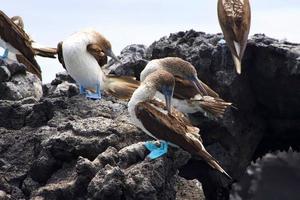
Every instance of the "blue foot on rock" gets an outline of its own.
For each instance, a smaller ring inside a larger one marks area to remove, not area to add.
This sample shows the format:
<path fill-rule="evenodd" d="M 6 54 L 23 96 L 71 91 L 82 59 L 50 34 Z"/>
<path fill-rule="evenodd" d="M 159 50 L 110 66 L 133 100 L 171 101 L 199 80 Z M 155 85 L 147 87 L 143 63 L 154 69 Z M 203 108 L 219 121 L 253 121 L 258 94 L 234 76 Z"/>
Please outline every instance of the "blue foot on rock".
<path fill-rule="evenodd" d="M 2 58 L 3 60 L 8 58 L 8 53 L 9 53 L 8 49 L 5 49 L 4 53 L 1 57 L 0 55 L 1 60 Z"/>
<path fill-rule="evenodd" d="M 155 159 L 160 157 L 167 153 L 168 149 L 168 143 L 164 141 L 160 141 L 160 147 L 157 147 L 153 142 L 149 141 L 145 143 L 145 146 L 150 152 L 147 157 L 149 157 L 151 159 Z"/>
<path fill-rule="evenodd" d="M 100 87 L 98 84 L 96 87 L 96 93 L 89 92 L 85 92 L 87 93 L 85 94 L 87 98 L 93 99 L 96 100 L 101 99 L 101 94 Z"/>

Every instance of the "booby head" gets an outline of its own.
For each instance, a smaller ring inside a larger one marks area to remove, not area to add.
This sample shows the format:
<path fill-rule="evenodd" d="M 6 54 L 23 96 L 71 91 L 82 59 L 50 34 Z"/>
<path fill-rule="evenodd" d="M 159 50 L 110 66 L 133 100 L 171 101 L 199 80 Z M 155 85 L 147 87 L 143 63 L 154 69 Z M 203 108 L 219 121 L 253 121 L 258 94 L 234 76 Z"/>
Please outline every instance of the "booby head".
<path fill-rule="evenodd" d="M 13 16 L 11 19 L 13 22 L 23 30 L 24 28 L 24 23 L 22 17 L 18 16 Z"/>
<path fill-rule="evenodd" d="M 162 69 L 174 75 L 186 80 L 189 80 L 194 86 L 201 95 L 207 95 L 206 89 L 204 87 L 202 83 L 199 79 L 197 75 L 197 72 L 194 66 L 190 63 L 180 58 L 176 57 L 168 57 L 160 59 L 154 60 L 153 59 L 154 62 L 150 61 L 141 74 L 141 80 L 145 79 L 149 74 L 158 69 Z"/>
<path fill-rule="evenodd" d="M 90 43 L 87 47 L 87 48 L 91 54 L 99 56 L 99 54 L 105 55 L 110 57 L 114 60 L 120 63 L 122 63 L 114 53 L 112 50 L 112 46 L 110 42 L 103 36 L 98 32 L 94 30 L 89 29 L 87 32 L 88 33 L 92 36 L 92 41 L 90 41 Z"/>
<path fill-rule="evenodd" d="M 166 106 L 168 113 L 171 113 L 171 102 L 173 94 L 175 83 L 175 79 L 173 75 L 168 72 L 164 70 L 157 70 L 157 71 L 153 73 L 146 77 L 146 79 L 142 82 L 142 86 L 145 86 L 145 91 L 144 95 L 140 101 L 143 101 L 152 100 L 155 95 L 158 91 L 162 93 L 165 96 Z"/>

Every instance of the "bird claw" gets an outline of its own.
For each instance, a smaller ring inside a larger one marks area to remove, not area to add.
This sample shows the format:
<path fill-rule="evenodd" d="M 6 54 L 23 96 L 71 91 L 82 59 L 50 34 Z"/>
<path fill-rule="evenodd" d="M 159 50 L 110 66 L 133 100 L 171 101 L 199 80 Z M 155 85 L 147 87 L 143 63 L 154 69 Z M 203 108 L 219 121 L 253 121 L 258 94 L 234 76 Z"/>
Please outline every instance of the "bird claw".
<path fill-rule="evenodd" d="M 160 141 L 160 145 L 159 147 L 155 145 L 152 141 L 149 141 L 144 144 L 146 148 L 150 151 L 150 152 L 151 153 L 146 156 L 148 157 L 152 160 L 160 157 L 167 153 L 168 149 L 168 143 L 164 141 Z"/>
<path fill-rule="evenodd" d="M 91 92 L 86 90 L 86 88 L 84 88 L 81 84 L 79 87 L 80 90 L 80 94 L 82 94 L 86 96 L 87 98 L 97 100 L 101 99 L 101 94 L 99 85 L 96 86 L 96 92 L 94 93 Z"/>

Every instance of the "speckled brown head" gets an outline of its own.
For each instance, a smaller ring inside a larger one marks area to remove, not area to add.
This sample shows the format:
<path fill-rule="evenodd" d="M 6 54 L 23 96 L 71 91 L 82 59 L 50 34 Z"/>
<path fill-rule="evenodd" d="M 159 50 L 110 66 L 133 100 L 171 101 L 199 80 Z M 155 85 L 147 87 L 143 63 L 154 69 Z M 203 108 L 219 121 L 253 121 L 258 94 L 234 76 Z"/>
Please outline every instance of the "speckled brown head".
<path fill-rule="evenodd" d="M 175 76 L 178 76 L 184 79 L 189 79 L 192 77 L 197 77 L 197 72 L 193 65 L 190 63 L 180 58 L 176 57 L 168 57 L 160 59 L 160 62 L 163 69 L 169 72 Z"/>
<path fill-rule="evenodd" d="M 198 91 L 201 95 L 207 95 L 207 92 L 202 82 L 198 79 L 197 72 L 194 66 L 190 63 L 180 58 L 176 57 L 169 57 L 161 59 L 160 60 L 161 68 L 171 73 L 175 76 L 177 76 L 190 81 Z"/>
<path fill-rule="evenodd" d="M 110 42 L 102 35 L 99 32 L 92 30 L 89 32 L 90 36 L 91 34 L 93 39 L 92 43 L 87 46 L 87 50 L 93 55 L 96 57 L 103 56 L 103 54 L 110 57 L 119 62 L 121 61 L 115 56 L 115 55 L 112 50 L 112 47 Z"/>

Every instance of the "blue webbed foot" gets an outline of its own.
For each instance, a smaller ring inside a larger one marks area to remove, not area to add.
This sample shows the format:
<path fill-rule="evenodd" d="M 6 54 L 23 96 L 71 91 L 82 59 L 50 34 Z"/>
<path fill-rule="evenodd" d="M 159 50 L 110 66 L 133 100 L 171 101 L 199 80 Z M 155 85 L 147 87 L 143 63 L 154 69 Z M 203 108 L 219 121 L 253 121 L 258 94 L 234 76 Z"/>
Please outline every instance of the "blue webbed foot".
<path fill-rule="evenodd" d="M 101 99 L 101 94 L 99 93 L 93 93 L 87 92 L 85 96 L 88 98 L 97 100 L 100 99 Z"/>
<path fill-rule="evenodd" d="M 5 49 L 5 50 L 2 56 L 0 56 L 0 58 L 4 60 L 8 58 L 8 53 L 9 53 L 8 49 Z"/>
<path fill-rule="evenodd" d="M 102 98 L 101 95 L 100 86 L 98 83 L 96 86 L 96 93 L 88 92 L 86 92 L 86 97 L 91 99 L 98 100 Z"/>
<path fill-rule="evenodd" d="M 100 87 L 98 84 L 96 87 L 96 93 L 91 92 L 86 90 L 86 88 L 81 85 L 79 85 L 80 94 L 82 94 L 86 96 L 88 98 L 97 100 L 102 98 L 101 97 Z"/>
<path fill-rule="evenodd" d="M 147 142 L 146 141 L 145 146 L 150 152 L 147 157 L 149 157 L 151 159 L 155 159 L 160 157 L 167 153 L 168 147 L 168 143 L 164 141 L 160 141 L 160 147 L 158 147 L 152 142 Z"/>

